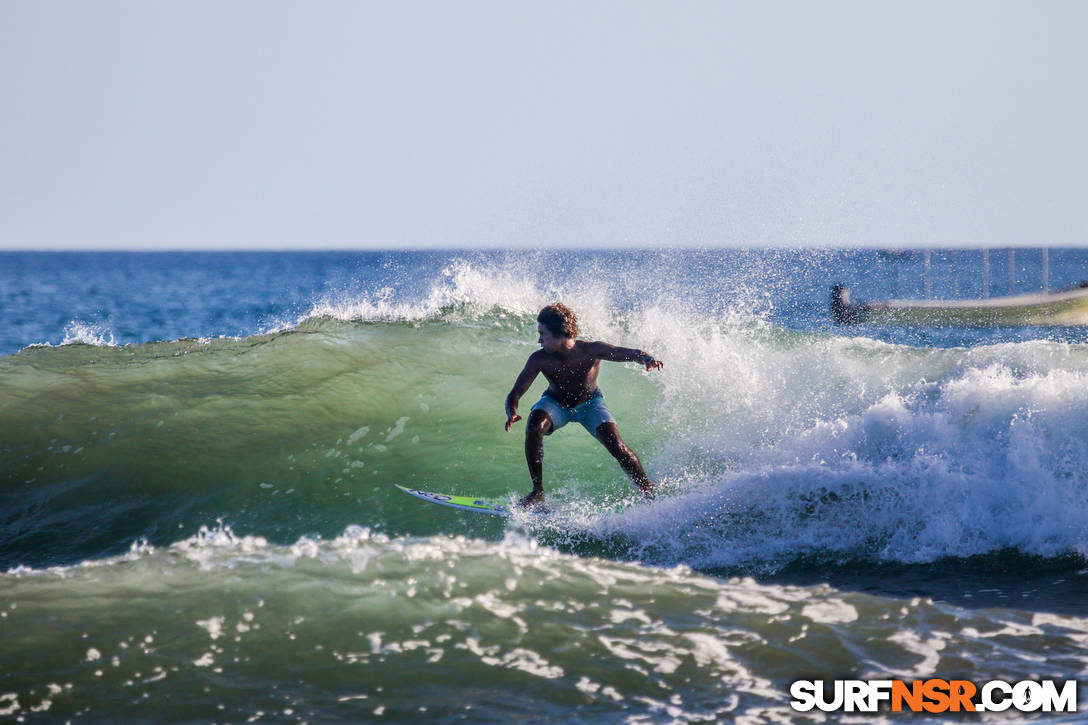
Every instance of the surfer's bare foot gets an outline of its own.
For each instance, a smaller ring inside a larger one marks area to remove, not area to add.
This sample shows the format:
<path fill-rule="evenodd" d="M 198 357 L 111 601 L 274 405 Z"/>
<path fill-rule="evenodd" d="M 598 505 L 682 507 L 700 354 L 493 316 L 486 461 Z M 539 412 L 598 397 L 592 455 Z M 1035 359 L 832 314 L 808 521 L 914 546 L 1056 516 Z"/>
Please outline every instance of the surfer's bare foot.
<path fill-rule="evenodd" d="M 542 489 L 534 489 L 531 493 L 519 500 L 518 505 L 524 508 L 535 508 L 544 504 L 544 497 Z"/>

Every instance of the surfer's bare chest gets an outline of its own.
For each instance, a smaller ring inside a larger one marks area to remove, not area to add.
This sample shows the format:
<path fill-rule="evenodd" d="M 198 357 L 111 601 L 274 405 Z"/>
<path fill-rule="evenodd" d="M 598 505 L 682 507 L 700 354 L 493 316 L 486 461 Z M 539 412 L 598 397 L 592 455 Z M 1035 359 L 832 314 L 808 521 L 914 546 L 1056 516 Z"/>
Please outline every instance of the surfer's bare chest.
<path fill-rule="evenodd" d="M 596 389 L 600 365 L 600 359 L 582 355 L 569 355 L 565 358 L 554 356 L 547 356 L 540 360 L 540 371 L 549 382 L 551 391 L 563 406 L 572 407 L 588 399 Z"/>

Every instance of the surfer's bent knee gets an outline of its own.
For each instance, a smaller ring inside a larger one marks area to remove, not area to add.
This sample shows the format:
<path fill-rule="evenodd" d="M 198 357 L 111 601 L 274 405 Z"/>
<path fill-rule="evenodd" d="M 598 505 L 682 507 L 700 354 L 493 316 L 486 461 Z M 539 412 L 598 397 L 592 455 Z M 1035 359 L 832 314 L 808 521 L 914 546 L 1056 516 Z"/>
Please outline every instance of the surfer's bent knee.
<path fill-rule="evenodd" d="M 626 447 L 619 434 L 618 427 L 613 421 L 604 421 L 595 429 L 595 437 L 605 445 L 612 444 L 622 449 Z"/>
<path fill-rule="evenodd" d="M 526 428 L 526 435 L 546 435 L 552 428 L 552 422 L 548 412 L 538 409 L 531 412 Z"/>

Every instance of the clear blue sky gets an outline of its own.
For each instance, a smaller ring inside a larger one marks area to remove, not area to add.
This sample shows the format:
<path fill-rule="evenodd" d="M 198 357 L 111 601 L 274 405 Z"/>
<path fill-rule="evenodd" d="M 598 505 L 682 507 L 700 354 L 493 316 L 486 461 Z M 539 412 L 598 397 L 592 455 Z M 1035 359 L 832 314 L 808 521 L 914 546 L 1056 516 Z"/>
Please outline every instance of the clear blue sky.
<path fill-rule="evenodd" d="M 550 1 L 546 2 L 285 2 L 278 0 L 196 2 L 4 0 L 0 8 L 0 249 L 312 248 L 434 246 L 903 246 L 1088 244 L 1088 3 L 1075 1 L 727 2 Z"/>

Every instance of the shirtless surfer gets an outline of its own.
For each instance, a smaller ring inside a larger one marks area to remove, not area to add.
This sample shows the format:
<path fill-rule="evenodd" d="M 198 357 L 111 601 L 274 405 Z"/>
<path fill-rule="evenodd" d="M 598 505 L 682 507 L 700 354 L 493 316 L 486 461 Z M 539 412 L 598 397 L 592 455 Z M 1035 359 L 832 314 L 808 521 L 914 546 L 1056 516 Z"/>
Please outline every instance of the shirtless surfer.
<path fill-rule="evenodd" d="M 605 404 L 596 382 L 601 361 L 640 362 L 648 371 L 662 368 L 664 364 L 641 350 L 618 347 L 602 342 L 589 342 L 578 340 L 577 318 L 573 311 L 561 303 L 545 306 L 537 316 L 540 350 L 531 354 L 506 399 L 506 432 L 522 417 L 517 414 L 518 401 L 528 390 L 538 374 L 543 374 L 550 384 L 541 399 L 532 407 L 526 427 L 525 450 L 533 490 L 519 502 L 522 507 L 543 503 L 542 472 L 543 438 L 569 422 L 578 422 L 601 442 L 648 499 L 654 498 L 654 485 L 648 478 L 637 456 L 621 439 L 614 419 Z"/>

